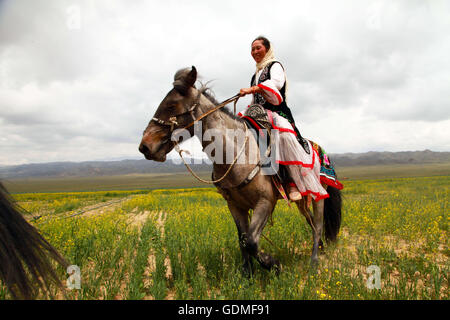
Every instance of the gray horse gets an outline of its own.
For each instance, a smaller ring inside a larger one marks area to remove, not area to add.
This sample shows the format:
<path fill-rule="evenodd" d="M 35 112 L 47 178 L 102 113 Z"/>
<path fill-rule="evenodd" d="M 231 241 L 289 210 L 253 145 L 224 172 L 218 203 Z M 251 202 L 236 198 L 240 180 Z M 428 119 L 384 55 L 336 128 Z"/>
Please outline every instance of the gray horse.
<path fill-rule="evenodd" d="M 166 156 L 176 145 L 173 138 L 173 134 L 177 129 L 184 128 L 192 135 L 203 135 L 209 130 L 239 130 L 244 133 L 247 143 L 244 149 L 233 141 L 224 133 L 222 143 L 224 151 L 229 144 L 235 145 L 233 155 L 235 162 L 230 170 L 230 162 L 226 163 L 213 160 L 213 179 L 224 178 L 215 185 L 226 201 L 236 224 L 239 238 L 239 243 L 244 262 L 243 271 L 250 276 L 253 271 L 252 256 L 256 259 L 262 267 L 269 270 L 273 268 L 279 273 L 279 262 L 268 254 L 260 251 L 258 245 L 262 232 L 280 197 L 280 193 L 274 184 L 270 175 L 265 174 L 260 170 L 256 171 L 254 161 L 245 161 L 257 157 L 258 161 L 260 157 L 257 140 L 246 127 L 245 122 L 225 109 L 215 107 L 219 104 L 207 92 L 205 86 L 198 90 L 194 85 L 197 79 L 197 70 L 193 67 L 180 70 L 175 75 L 174 87 L 161 102 L 154 116 L 143 133 L 143 137 L 138 150 L 145 155 L 145 159 L 162 162 L 166 161 Z M 340 228 L 341 214 L 341 195 L 338 189 L 328 186 L 327 191 L 330 197 L 326 199 L 313 202 L 313 210 L 314 214 L 310 211 L 305 198 L 296 202 L 298 209 L 306 218 L 313 231 L 313 246 L 311 260 L 312 265 L 317 265 L 319 248 L 324 247 L 321 239 L 323 229 L 326 241 L 335 241 Z M 213 142 L 200 138 L 204 151 Z M 202 119 L 201 130 L 195 130 L 193 125 L 198 119 Z M 253 210 L 253 215 L 249 215 L 249 210 Z"/>

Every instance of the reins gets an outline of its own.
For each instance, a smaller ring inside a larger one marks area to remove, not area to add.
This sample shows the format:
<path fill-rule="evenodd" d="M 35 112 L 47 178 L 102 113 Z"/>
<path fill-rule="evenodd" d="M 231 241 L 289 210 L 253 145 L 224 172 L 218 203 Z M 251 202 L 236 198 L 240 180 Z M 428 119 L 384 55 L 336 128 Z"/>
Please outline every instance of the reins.
<path fill-rule="evenodd" d="M 178 126 L 177 117 L 190 113 L 195 120 L 182 128 L 180 128 L 181 130 L 189 128 L 197 122 L 202 119 L 230 103 L 234 101 L 234 114 L 236 114 L 236 104 L 240 97 L 240 94 L 236 94 L 236 95 L 224 101 L 218 105 L 214 108 L 201 115 L 199 118 L 195 119 L 192 113 L 199 104 L 202 93 L 200 90 L 195 103 L 186 111 L 182 113 L 172 117 L 170 117 L 168 121 L 162 120 L 155 117 L 151 119 L 161 125 L 170 126 L 173 132 L 174 126 Z"/>
<path fill-rule="evenodd" d="M 224 101 L 218 105 L 214 108 L 208 111 L 183 128 L 184 129 L 186 129 L 190 127 L 196 123 L 198 121 L 204 118 L 214 112 L 222 108 L 228 104 L 234 101 L 234 114 L 236 114 L 236 104 L 240 97 L 240 94 L 236 94 L 236 95 Z M 193 106 L 191 109 L 196 107 L 197 106 L 199 101 L 197 101 Z"/>
<path fill-rule="evenodd" d="M 195 119 L 192 113 L 199 104 L 202 93 L 200 90 L 197 98 L 195 103 L 185 112 L 169 118 L 169 121 L 166 121 L 156 118 L 151 119 L 162 125 L 170 126 L 173 133 L 174 126 L 178 126 L 177 117 L 190 113 L 194 120 L 180 130 L 191 128 L 190 127 L 202 119 L 232 102 L 234 102 L 234 114 L 236 114 L 236 104 L 241 96 L 238 94 L 224 101 L 210 110 Z M 201 178 L 192 170 L 183 157 L 182 153 L 185 152 L 189 154 L 189 151 L 180 149 L 177 141 L 174 141 L 175 145 L 175 149 L 179 154 L 184 164 L 190 173 L 198 180 L 204 183 L 210 184 L 214 184 L 219 182 L 226 178 L 229 173 L 235 164 L 237 160 L 242 154 L 249 138 L 248 134 L 248 127 L 244 122 L 245 130 L 245 134 L 246 138 L 241 148 L 232 162 L 229 167 L 221 178 L 214 180 L 206 180 Z"/>
<path fill-rule="evenodd" d="M 178 144 L 175 140 L 175 150 L 178 152 L 184 163 L 189 172 L 198 180 L 204 183 L 210 184 L 214 184 L 219 182 L 223 180 L 229 173 L 233 167 L 239 157 L 240 157 L 244 150 L 247 143 L 249 137 L 247 133 L 247 125 L 244 123 L 246 129 L 245 132 L 246 137 L 244 142 L 240 150 L 227 170 L 221 178 L 214 180 L 205 180 L 199 177 L 190 167 L 185 160 L 182 155 L 182 152 L 185 152 L 189 154 L 189 152 L 185 150 L 180 149 Z"/>

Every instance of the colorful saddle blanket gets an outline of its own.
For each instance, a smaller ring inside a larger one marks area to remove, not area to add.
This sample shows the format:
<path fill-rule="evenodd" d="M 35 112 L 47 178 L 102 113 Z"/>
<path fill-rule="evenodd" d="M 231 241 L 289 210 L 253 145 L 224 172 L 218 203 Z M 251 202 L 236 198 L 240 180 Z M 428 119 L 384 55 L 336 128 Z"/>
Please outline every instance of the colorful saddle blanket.
<path fill-rule="evenodd" d="M 343 189 L 343 184 L 338 181 L 336 172 L 334 166 L 329 157 L 323 148 L 313 141 L 309 140 L 313 148 L 319 156 L 321 166 L 320 173 L 320 178 L 321 182 L 329 186 L 335 187 L 340 190 Z"/>

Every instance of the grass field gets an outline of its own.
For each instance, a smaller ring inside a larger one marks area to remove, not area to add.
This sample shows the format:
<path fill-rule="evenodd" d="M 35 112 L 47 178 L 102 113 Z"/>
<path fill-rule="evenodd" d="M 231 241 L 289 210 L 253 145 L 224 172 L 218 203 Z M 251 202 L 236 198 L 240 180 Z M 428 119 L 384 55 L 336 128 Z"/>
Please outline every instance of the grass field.
<path fill-rule="evenodd" d="M 263 238 L 260 243 L 263 250 L 269 252 L 281 262 L 282 270 L 279 277 L 258 267 L 254 277 L 249 280 L 240 273 L 242 261 L 237 239 L 236 228 L 223 198 L 213 188 L 194 188 L 155 190 L 137 190 L 14 194 L 15 198 L 26 210 L 42 217 L 33 223 L 42 233 L 71 263 L 81 268 L 81 289 L 62 292 L 54 289 L 50 297 L 42 294 L 41 298 L 66 299 L 449 299 L 449 223 L 448 206 L 450 175 L 441 176 L 386 179 L 346 180 L 343 192 L 343 223 L 338 243 L 325 247 L 317 273 L 311 271 L 309 264 L 312 242 L 311 231 L 304 218 L 297 211 L 280 201 L 273 215 L 273 221 L 266 226 L 264 234 L 270 242 Z M 371 289 L 366 286 L 370 275 L 366 269 L 373 264 L 380 268 L 381 289 Z M 0 299 L 11 298 L 0 283 Z M 62 280 L 68 277 L 64 270 L 59 270 Z"/>

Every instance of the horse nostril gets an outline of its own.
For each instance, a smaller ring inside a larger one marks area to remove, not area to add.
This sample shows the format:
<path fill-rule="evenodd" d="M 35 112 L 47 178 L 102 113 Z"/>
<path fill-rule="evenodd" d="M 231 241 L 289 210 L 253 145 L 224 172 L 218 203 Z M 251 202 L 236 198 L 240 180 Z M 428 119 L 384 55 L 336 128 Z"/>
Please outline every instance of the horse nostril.
<path fill-rule="evenodd" d="M 148 147 L 144 144 L 141 143 L 139 147 L 139 151 L 144 154 L 148 152 L 149 151 Z"/>

